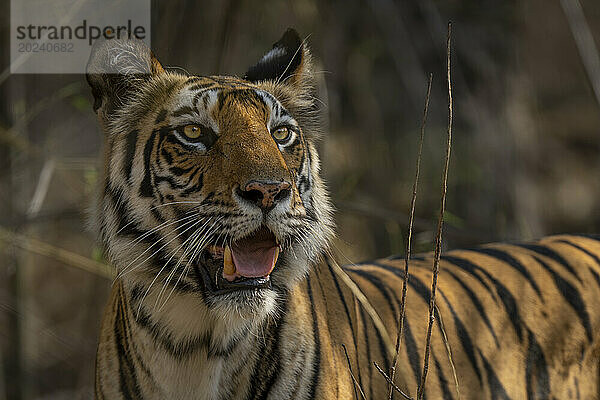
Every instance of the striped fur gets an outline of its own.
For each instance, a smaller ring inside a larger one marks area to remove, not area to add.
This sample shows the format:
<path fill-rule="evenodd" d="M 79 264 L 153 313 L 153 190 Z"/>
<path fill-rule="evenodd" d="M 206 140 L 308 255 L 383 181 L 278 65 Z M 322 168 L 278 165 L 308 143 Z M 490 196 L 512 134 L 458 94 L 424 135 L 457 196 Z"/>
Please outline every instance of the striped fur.
<path fill-rule="evenodd" d="M 108 255 L 118 272 L 102 324 L 97 355 L 96 399 L 352 399 L 355 394 L 341 346 L 345 343 L 357 378 L 370 399 L 385 399 L 386 383 L 372 366 L 373 361 L 388 369 L 391 358 L 381 334 L 347 286 L 336 277 L 326 255 L 334 229 L 325 185 L 320 177 L 316 142 L 320 135 L 310 54 L 295 32 L 289 30 L 243 79 L 232 77 L 196 77 L 167 72 L 145 47 L 135 42 L 108 42 L 95 47 L 87 71 L 100 123 L 105 133 L 104 176 L 95 221 Z M 444 322 L 453 353 L 462 399 L 597 399 L 600 382 L 600 238 L 562 235 L 527 244 L 494 244 L 474 249 L 449 252 L 443 257 L 439 278 L 438 317 Z M 249 235 L 266 226 L 280 243 L 281 254 L 267 288 L 220 293 L 204 257 L 208 245 L 226 245 Z M 405 330 L 396 383 L 407 392 L 413 391 L 418 380 L 427 319 L 431 260 L 430 254 L 412 260 Z M 389 258 L 343 268 L 372 302 L 393 338 L 403 275 L 403 260 Z M 457 399 L 444 345 L 439 330 L 433 333 L 430 373 L 425 393 L 428 399 Z M 256 178 L 291 182 L 290 193 L 267 212 L 259 210 L 240 197 L 239 188 Z M 186 138 L 182 126 L 198 125 L 203 133 L 198 140 Z M 276 141 L 271 133 L 279 126 L 287 126 L 291 132 L 286 142 Z"/>

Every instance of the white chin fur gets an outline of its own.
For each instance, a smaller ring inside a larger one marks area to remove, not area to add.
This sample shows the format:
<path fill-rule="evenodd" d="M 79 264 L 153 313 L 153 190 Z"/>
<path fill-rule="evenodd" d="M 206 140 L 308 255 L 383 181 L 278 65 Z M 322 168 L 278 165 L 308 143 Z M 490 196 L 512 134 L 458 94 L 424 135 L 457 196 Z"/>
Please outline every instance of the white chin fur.
<path fill-rule="evenodd" d="M 210 299 L 211 307 L 211 312 L 225 320 L 230 322 L 242 319 L 247 320 L 251 319 L 258 323 L 263 321 L 276 313 L 276 299 L 277 295 L 275 291 L 270 289 L 262 289 L 253 293 L 237 292 L 215 296 Z"/>

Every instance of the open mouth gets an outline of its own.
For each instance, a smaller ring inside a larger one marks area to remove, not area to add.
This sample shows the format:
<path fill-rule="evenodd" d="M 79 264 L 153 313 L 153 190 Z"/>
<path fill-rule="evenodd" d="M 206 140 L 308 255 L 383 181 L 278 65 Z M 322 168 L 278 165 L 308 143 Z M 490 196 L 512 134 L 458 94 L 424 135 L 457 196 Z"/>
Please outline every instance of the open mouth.
<path fill-rule="evenodd" d="M 274 235 L 266 226 L 262 227 L 248 236 L 223 247 L 215 245 L 208 246 L 203 253 L 200 261 L 204 268 L 200 266 L 199 270 L 203 273 L 203 277 L 214 291 L 218 293 L 240 290 L 262 289 L 271 287 L 270 275 L 275 267 L 280 253 L 280 247 Z"/>

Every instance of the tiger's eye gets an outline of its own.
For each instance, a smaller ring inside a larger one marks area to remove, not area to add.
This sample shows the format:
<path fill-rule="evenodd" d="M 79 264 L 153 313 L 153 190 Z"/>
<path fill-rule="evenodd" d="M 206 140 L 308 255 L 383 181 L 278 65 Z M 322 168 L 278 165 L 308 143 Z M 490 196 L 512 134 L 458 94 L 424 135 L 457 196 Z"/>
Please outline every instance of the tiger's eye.
<path fill-rule="evenodd" d="M 277 141 L 282 142 L 286 141 L 289 137 L 290 136 L 290 132 L 289 128 L 285 127 L 281 127 L 276 129 L 276 130 L 272 132 L 272 135 Z"/>
<path fill-rule="evenodd" d="M 185 136 L 191 139 L 197 139 L 201 134 L 201 128 L 199 125 L 191 124 L 190 125 L 186 125 L 183 130 L 183 132 Z"/>

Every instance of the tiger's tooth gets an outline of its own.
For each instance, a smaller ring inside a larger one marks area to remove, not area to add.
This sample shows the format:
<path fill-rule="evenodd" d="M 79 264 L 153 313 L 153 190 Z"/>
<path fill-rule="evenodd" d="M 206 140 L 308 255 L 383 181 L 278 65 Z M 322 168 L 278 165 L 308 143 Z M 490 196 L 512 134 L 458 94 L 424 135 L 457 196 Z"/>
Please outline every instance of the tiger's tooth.
<path fill-rule="evenodd" d="M 227 275 L 231 275 L 235 274 L 236 270 L 235 265 L 233 262 L 230 246 L 228 244 L 225 248 L 224 252 L 223 265 L 223 273 Z"/>
<path fill-rule="evenodd" d="M 277 262 L 280 251 L 280 249 L 281 248 L 277 247 L 276 246 L 275 253 L 273 260 L 273 264 L 272 268 L 274 268 L 276 263 Z"/>

